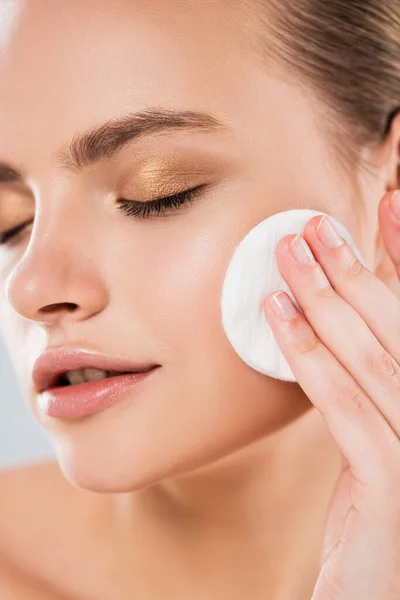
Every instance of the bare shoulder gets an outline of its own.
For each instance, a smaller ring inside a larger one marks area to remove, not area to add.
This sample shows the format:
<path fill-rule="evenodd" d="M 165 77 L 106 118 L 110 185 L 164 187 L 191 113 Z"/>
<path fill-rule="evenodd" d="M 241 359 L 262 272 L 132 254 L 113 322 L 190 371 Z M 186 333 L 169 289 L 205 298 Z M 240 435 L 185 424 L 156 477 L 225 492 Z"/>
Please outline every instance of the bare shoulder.
<path fill-rule="evenodd" d="M 16 558 L 25 558 L 25 549 L 32 555 L 32 545 L 40 539 L 45 543 L 51 529 L 60 532 L 61 522 L 57 515 L 64 514 L 67 507 L 69 515 L 74 509 L 74 500 L 76 493 L 74 489 L 64 478 L 56 462 L 46 462 L 0 470 L 0 552 L 11 554 Z"/>
<path fill-rule="evenodd" d="M 14 497 L 16 493 L 21 493 L 21 491 L 35 492 L 43 489 L 43 485 L 47 488 L 57 485 L 57 489 L 61 485 L 65 487 L 66 481 L 61 472 L 57 462 L 53 461 L 30 464 L 7 468 L 0 469 L 0 497 L 2 501 L 6 501 L 12 497 L 15 502 L 19 500 L 24 503 L 23 499 Z"/>
<path fill-rule="evenodd" d="M 36 521 L 42 531 L 46 521 L 51 518 L 63 508 L 69 507 L 73 509 L 78 496 L 77 489 L 67 482 L 57 463 L 52 461 L 0 470 L 0 550 L 5 539 L 9 539 L 9 533 L 21 530 L 21 534 L 32 532 Z"/>
<path fill-rule="evenodd" d="M 27 575 L 46 581 L 65 579 L 65 573 L 77 566 L 73 562 L 77 545 L 82 547 L 90 543 L 90 533 L 95 504 L 95 495 L 76 488 L 66 479 L 55 461 L 53 461 L 0 470 L 0 557 L 4 560 L 2 569 L 12 574 L 14 568 Z M 0 567 L 0 575 L 4 576 Z"/>

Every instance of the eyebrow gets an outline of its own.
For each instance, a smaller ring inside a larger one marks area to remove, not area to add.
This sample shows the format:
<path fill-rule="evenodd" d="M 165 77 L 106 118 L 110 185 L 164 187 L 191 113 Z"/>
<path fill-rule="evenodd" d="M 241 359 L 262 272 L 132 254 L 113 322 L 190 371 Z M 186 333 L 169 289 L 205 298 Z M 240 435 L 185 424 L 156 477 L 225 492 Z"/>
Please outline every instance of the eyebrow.
<path fill-rule="evenodd" d="M 80 133 L 75 134 L 67 148 L 61 148 L 56 154 L 59 166 L 72 171 L 79 170 L 89 165 L 111 157 L 126 144 L 144 137 L 168 131 L 172 132 L 189 131 L 203 133 L 212 133 L 222 131 L 233 133 L 231 128 L 211 114 L 206 112 L 187 110 L 149 108 L 115 119 L 111 119 L 100 125 Z M 0 161 L 0 183 L 10 183 L 23 182 L 24 177 L 22 173 L 8 164 Z"/>

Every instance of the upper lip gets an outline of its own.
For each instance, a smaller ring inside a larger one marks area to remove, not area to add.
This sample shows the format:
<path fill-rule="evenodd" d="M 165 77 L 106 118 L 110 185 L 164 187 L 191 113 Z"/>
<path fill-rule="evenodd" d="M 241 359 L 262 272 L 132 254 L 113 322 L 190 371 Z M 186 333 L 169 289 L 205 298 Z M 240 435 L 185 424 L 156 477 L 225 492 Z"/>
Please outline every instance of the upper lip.
<path fill-rule="evenodd" d="M 64 348 L 60 349 L 48 350 L 41 354 L 34 364 L 32 374 L 32 378 L 39 394 L 55 385 L 61 375 L 67 371 L 84 369 L 85 368 L 95 368 L 113 371 L 130 372 L 146 371 L 159 365 L 152 363 L 142 363 L 130 361 L 126 359 L 120 359 L 103 354 L 85 350 Z"/>

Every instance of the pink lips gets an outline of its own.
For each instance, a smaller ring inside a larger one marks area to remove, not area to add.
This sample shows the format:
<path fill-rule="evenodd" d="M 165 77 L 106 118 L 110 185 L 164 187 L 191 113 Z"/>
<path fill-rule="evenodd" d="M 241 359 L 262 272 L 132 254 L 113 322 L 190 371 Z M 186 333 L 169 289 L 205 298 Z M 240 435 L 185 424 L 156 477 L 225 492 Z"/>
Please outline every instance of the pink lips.
<path fill-rule="evenodd" d="M 119 375 L 94 381 L 60 387 L 52 387 L 44 391 L 39 395 L 38 402 L 39 409 L 44 413 L 54 418 L 67 419 L 84 417 L 98 412 L 118 402 L 130 393 L 134 393 L 141 382 L 152 377 L 155 372 L 160 370 L 158 366 L 150 370 L 142 372 Z"/>
<path fill-rule="evenodd" d="M 32 374 L 32 378 L 38 394 L 44 391 L 48 388 L 52 387 L 57 383 L 59 376 L 67 371 L 78 370 L 88 368 L 95 368 L 108 371 L 129 372 L 131 373 L 144 371 L 159 365 L 149 361 L 147 362 L 122 359 L 112 356 L 108 356 L 102 353 L 68 347 L 63 347 L 56 349 L 48 349 L 35 361 Z"/>

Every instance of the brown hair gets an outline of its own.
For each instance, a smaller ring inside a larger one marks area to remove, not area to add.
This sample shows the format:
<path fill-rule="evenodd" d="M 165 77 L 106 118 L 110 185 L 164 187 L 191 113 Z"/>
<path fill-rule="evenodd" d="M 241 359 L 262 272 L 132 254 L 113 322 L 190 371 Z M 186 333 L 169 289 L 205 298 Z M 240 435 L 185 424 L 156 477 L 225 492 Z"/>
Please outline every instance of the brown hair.
<path fill-rule="evenodd" d="M 354 164 L 360 162 L 359 150 L 362 145 L 373 146 L 382 142 L 389 132 L 392 119 L 400 109 L 400 0 L 245 0 L 249 21 L 252 25 L 252 47 L 256 47 L 258 55 L 271 66 L 277 65 L 285 67 L 287 72 L 311 88 L 319 99 L 323 100 L 324 121 L 337 145 L 341 153 Z"/>

